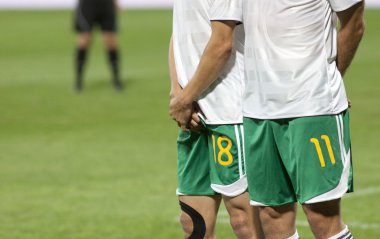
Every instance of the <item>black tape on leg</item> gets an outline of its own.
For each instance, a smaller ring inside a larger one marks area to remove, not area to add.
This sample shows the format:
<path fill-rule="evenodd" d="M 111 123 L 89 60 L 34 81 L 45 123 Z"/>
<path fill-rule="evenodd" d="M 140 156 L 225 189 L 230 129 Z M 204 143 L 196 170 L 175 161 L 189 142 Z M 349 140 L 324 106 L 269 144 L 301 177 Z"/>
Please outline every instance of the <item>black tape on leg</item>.
<path fill-rule="evenodd" d="M 193 231 L 189 238 L 187 239 L 203 239 L 205 235 L 206 229 L 206 225 L 204 220 L 202 216 L 194 209 L 188 205 L 180 201 L 180 206 L 182 210 L 183 211 L 189 215 L 193 222 Z"/>

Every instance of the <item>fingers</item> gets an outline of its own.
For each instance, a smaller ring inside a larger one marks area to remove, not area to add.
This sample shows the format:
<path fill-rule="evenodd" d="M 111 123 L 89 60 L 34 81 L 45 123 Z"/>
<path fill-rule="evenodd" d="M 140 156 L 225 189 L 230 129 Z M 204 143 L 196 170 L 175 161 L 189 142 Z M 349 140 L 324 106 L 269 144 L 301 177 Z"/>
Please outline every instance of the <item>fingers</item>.
<path fill-rule="evenodd" d="M 195 112 L 194 109 L 193 104 L 186 104 L 181 101 L 178 97 L 175 97 L 170 100 L 169 107 L 169 114 L 173 120 L 177 122 L 178 126 L 184 131 L 188 131 L 192 128 L 194 127 L 198 127 L 198 122 L 199 124 L 200 120 L 198 116 Z"/>
<path fill-rule="evenodd" d="M 193 119 L 191 119 L 190 124 L 191 122 L 191 126 L 195 128 L 199 126 L 198 122 L 197 122 Z"/>
<path fill-rule="evenodd" d="M 198 112 L 193 111 L 193 112 L 191 116 L 193 121 L 197 123 L 198 125 L 200 121 L 200 118 L 198 114 Z"/>
<path fill-rule="evenodd" d="M 189 131 L 193 124 L 196 124 L 196 122 L 191 119 L 190 116 L 182 115 L 170 114 L 171 117 L 183 131 Z"/>
<path fill-rule="evenodd" d="M 202 125 L 198 122 L 193 119 L 191 119 L 190 124 L 192 130 L 199 131 L 202 127 Z"/>

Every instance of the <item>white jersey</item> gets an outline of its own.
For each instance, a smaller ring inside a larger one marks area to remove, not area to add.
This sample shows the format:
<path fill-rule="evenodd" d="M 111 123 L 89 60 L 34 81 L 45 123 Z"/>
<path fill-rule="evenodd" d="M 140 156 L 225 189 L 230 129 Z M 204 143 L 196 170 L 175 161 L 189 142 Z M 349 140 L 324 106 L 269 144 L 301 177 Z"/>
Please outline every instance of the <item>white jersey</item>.
<path fill-rule="evenodd" d="M 337 18 L 335 12 L 347 9 L 362 0 L 221 0 L 216 0 L 215 4 L 219 5 L 212 19 L 217 20 L 233 19 L 243 22 L 246 36 L 245 45 L 246 89 L 244 96 L 243 111 L 244 116 L 259 119 L 273 119 L 335 114 L 342 112 L 348 107 L 347 98 L 342 77 L 336 66 L 337 46 Z"/>
<path fill-rule="evenodd" d="M 172 36 L 175 62 L 179 84 L 184 88 L 194 75 L 204 50 L 210 38 L 212 30 L 211 29 L 210 14 L 212 11 L 214 0 L 174 0 L 173 17 L 173 34 Z M 206 92 L 202 94 L 198 101 L 202 115 L 206 124 L 233 124 L 242 123 L 242 97 L 244 90 L 244 58 L 243 54 L 244 48 L 244 30 L 242 26 L 238 26 L 235 32 L 235 39 L 233 52 L 231 57 L 224 68 L 220 77 L 216 81 Z"/>

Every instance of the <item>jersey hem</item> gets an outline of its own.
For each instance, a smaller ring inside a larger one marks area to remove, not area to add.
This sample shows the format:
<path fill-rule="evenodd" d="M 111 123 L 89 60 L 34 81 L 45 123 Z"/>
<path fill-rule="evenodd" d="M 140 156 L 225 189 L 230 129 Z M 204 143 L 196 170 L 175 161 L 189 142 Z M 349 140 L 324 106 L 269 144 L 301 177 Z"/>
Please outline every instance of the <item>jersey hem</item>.
<path fill-rule="evenodd" d="M 344 11 L 357 4 L 361 2 L 362 2 L 362 0 L 358 0 L 356 1 L 351 3 L 345 6 L 335 9 L 332 8 L 334 12 L 339 12 Z"/>
<path fill-rule="evenodd" d="M 205 121 L 205 124 L 210 125 L 236 125 L 243 124 L 243 121 L 232 121 L 230 122 L 226 121 L 228 122 L 223 121 L 219 122 L 213 122 Z"/>
<path fill-rule="evenodd" d="M 244 113 L 243 111 L 244 118 L 250 118 L 262 120 L 270 120 L 283 119 L 296 118 L 311 117 L 318 116 L 333 115 L 337 115 L 347 110 L 348 108 L 348 103 L 341 109 L 340 109 L 330 112 L 313 113 L 305 114 L 301 114 L 285 115 L 281 115 L 273 117 L 266 116 L 260 115 L 256 115 L 249 113 Z"/>
<path fill-rule="evenodd" d="M 240 23 L 242 23 L 242 20 L 234 17 L 213 17 L 215 18 L 210 18 L 210 21 L 236 21 Z"/>
<path fill-rule="evenodd" d="M 198 115 L 203 122 L 208 125 L 230 125 L 243 124 L 243 118 L 242 116 L 241 120 L 227 121 L 220 120 L 222 121 L 212 120 L 207 120 L 205 116 L 200 113 L 198 113 Z"/>

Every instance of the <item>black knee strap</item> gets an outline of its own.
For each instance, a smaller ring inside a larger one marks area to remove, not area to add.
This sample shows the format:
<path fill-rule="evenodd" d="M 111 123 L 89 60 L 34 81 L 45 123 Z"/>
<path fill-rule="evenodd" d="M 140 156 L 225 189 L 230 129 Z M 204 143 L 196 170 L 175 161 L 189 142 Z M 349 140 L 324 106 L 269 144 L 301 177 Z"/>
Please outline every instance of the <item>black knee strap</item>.
<path fill-rule="evenodd" d="M 205 221 L 204 220 L 202 216 L 194 209 L 188 205 L 180 201 L 179 203 L 182 211 L 183 211 L 189 215 L 193 222 L 193 231 L 189 238 L 187 239 L 203 239 L 205 235 L 206 229 Z"/>

